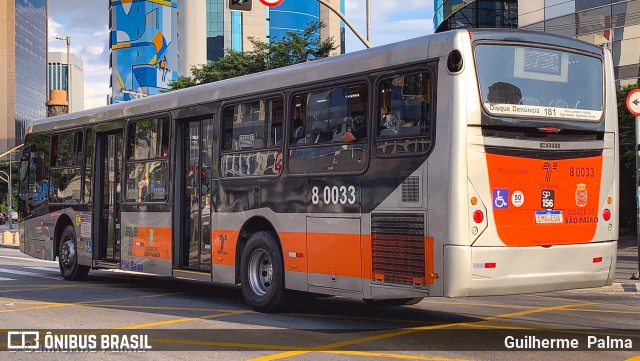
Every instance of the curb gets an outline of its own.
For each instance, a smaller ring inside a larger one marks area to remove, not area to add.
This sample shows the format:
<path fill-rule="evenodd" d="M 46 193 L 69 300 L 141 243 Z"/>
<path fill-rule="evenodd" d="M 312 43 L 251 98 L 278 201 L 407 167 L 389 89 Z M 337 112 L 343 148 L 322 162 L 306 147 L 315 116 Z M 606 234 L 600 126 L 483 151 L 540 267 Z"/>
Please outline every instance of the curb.
<path fill-rule="evenodd" d="M 19 249 L 19 245 L 9 244 L 0 243 L 0 248 L 4 248 Z"/>
<path fill-rule="evenodd" d="M 624 283 L 615 283 L 609 286 L 600 287 L 594 288 L 588 288 L 571 290 L 567 290 L 568 292 L 575 293 L 640 293 L 640 283 L 626 282 Z"/>

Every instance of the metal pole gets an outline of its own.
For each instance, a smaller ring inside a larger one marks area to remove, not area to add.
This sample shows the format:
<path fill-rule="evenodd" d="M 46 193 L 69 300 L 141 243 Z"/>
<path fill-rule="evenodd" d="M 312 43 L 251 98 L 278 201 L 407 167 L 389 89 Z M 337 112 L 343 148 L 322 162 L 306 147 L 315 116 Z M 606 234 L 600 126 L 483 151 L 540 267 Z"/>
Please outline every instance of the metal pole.
<path fill-rule="evenodd" d="M 13 229 L 12 210 L 12 185 L 11 187 L 12 179 L 11 177 L 12 169 L 11 163 L 12 153 L 9 153 L 9 166 L 8 187 L 8 207 L 9 213 L 8 217 L 9 223 L 9 229 Z"/>
<path fill-rule="evenodd" d="M 637 232 L 638 254 L 638 267 L 637 272 L 630 278 L 636 280 L 640 279 L 640 116 L 636 116 L 635 119 L 636 151 L 636 190 L 637 212 Z"/>
<path fill-rule="evenodd" d="M 68 36 L 64 39 L 66 39 L 67 51 L 67 79 L 68 107 L 68 113 L 71 113 L 71 100 L 72 96 L 70 91 L 72 78 L 71 79 L 72 66 L 70 60 L 70 37 Z"/>
<path fill-rule="evenodd" d="M 353 32 L 364 45 L 368 48 L 372 47 L 371 46 L 368 40 L 365 39 L 355 28 L 349 21 L 341 12 L 336 9 L 325 0 L 315 0 L 324 5 L 345 22 L 345 23 Z"/>
<path fill-rule="evenodd" d="M 367 40 L 370 44 L 371 42 L 371 5 L 370 0 L 366 0 L 366 18 L 367 36 Z"/>

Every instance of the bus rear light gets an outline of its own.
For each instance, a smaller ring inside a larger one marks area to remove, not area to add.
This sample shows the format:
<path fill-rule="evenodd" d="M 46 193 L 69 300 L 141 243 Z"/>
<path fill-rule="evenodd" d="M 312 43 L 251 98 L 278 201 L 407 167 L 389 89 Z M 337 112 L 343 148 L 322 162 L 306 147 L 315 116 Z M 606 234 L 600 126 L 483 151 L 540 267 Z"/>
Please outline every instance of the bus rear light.
<path fill-rule="evenodd" d="M 490 262 L 492 263 L 486 263 L 484 264 L 484 268 L 496 268 L 496 263 L 494 262 Z"/>
<path fill-rule="evenodd" d="M 472 205 L 476 205 L 477 203 L 477 199 L 476 197 L 472 197 L 470 200 Z"/>
<path fill-rule="evenodd" d="M 603 218 L 605 221 L 609 221 L 611 217 L 611 213 L 609 209 L 604 209 L 602 214 Z"/>
<path fill-rule="evenodd" d="M 601 257 L 596 257 L 594 258 L 593 259 L 593 263 L 598 263 L 602 262 L 603 258 Z"/>
<path fill-rule="evenodd" d="M 609 206 L 612 202 L 612 198 L 611 197 L 607 197 L 607 204 L 609 204 Z"/>
<path fill-rule="evenodd" d="M 484 215 L 482 211 L 478 210 L 475 210 L 473 214 L 473 220 L 477 223 L 482 223 L 484 219 Z"/>
<path fill-rule="evenodd" d="M 543 127 L 538 129 L 543 132 L 553 133 L 557 133 L 561 131 L 561 129 L 560 128 L 552 127 Z"/>

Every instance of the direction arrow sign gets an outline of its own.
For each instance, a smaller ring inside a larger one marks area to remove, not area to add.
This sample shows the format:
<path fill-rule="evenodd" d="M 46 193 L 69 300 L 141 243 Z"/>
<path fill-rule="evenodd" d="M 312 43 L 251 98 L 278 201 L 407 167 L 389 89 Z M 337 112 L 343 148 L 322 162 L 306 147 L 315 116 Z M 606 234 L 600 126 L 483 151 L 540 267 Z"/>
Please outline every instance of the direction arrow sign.
<path fill-rule="evenodd" d="M 634 89 L 628 94 L 626 102 L 628 110 L 634 115 L 636 116 L 640 116 L 640 89 Z"/>

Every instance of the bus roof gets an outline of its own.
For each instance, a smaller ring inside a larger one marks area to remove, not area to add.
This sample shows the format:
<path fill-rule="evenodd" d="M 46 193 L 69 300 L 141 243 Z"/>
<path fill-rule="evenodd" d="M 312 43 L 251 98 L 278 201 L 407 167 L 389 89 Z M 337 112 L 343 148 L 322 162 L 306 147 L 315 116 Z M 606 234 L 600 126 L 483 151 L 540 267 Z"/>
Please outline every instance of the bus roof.
<path fill-rule="evenodd" d="M 225 100 L 240 96 L 249 97 L 255 94 L 275 92 L 301 84 L 317 82 L 324 79 L 341 78 L 345 76 L 374 71 L 379 69 L 423 61 L 430 57 L 439 56 L 447 54 L 428 54 L 429 41 L 452 42 L 456 36 L 468 36 L 468 30 L 451 30 L 363 50 L 239 77 L 196 86 L 153 96 L 33 121 L 28 123 L 33 132 L 51 131 L 113 120 L 139 117 L 148 114 L 194 106 L 202 104 Z M 536 42 L 543 44 L 552 44 L 597 53 L 600 48 L 585 42 L 550 34 L 516 29 L 472 29 L 473 40 L 518 41 Z"/>

